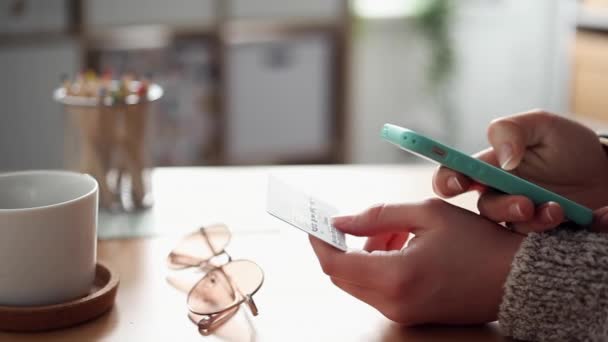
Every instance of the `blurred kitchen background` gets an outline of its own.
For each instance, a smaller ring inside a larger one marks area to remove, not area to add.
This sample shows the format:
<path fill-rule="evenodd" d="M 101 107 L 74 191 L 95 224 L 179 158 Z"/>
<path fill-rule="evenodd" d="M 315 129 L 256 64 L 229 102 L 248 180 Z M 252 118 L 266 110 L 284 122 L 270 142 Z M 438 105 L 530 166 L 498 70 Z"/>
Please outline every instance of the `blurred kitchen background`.
<path fill-rule="evenodd" d="M 471 153 L 486 146 L 485 127 L 495 117 L 539 107 L 581 120 L 598 130 L 608 125 L 608 1 L 542 0 L 315 0 L 297 1 L 263 0 L 0 0 L 0 170 L 65 167 L 70 157 L 73 132 L 62 106 L 52 100 L 52 91 L 59 86 L 62 73 L 73 77 L 84 69 L 126 71 L 148 75 L 165 89 L 164 97 L 150 108 L 147 146 L 150 166 L 334 163 L 391 163 L 417 161 L 380 140 L 379 131 L 384 122 L 396 123 L 436 137 Z"/>

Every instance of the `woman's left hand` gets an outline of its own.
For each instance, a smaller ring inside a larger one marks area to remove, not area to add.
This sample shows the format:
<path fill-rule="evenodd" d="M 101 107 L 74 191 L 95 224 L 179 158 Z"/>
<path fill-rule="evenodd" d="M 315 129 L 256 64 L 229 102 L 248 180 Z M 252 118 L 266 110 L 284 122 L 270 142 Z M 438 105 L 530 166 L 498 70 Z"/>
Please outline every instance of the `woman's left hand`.
<path fill-rule="evenodd" d="M 508 231 L 503 227 L 483 217 L 438 199 L 434 199 L 414 204 L 392 204 L 375 206 L 357 215 L 334 218 L 335 227 L 349 234 L 369 237 L 363 251 L 342 252 L 311 236 L 311 243 L 323 270 L 339 288 L 374 307 L 391 320 L 406 325 L 429 323 L 466 324 L 490 322 L 496 319 L 503 294 L 503 285 L 509 273 L 512 260 L 524 236 Z M 414 235 L 406 247 L 402 249 L 410 233 Z"/>

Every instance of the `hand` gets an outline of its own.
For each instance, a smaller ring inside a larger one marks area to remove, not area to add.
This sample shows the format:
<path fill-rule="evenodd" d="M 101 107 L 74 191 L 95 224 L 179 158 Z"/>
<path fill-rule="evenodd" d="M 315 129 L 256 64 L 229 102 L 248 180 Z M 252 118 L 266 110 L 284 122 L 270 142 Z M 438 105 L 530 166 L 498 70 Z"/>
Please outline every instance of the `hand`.
<path fill-rule="evenodd" d="M 415 204 L 400 204 L 375 206 L 358 215 L 336 218 L 333 222 L 335 227 L 347 233 L 359 236 L 370 236 L 363 251 L 342 252 L 311 236 L 311 243 L 323 270 L 339 288 L 374 307 L 391 320 L 406 325 L 429 323 L 468 324 L 490 322 L 496 319 L 503 292 L 503 286 L 509 272 L 512 260 L 524 236 L 508 231 L 503 227 L 483 217 L 438 199 Z M 410 233 L 416 235 L 402 248 Z"/>
<path fill-rule="evenodd" d="M 506 170 L 590 208 L 595 209 L 608 204 L 608 159 L 595 133 L 583 125 L 559 116 L 539 111 L 534 111 L 498 119 L 492 122 L 488 129 L 488 139 L 492 147 L 477 154 L 476 157 Z M 531 200 L 523 196 L 506 195 L 481 187 L 482 194 L 477 205 L 481 214 L 496 222 L 510 222 L 517 231 L 525 233 L 532 231 L 542 231 L 553 228 L 564 220 L 563 210 L 557 203 L 551 202 L 543 204 L 536 208 Z M 433 187 L 436 193 L 443 197 L 451 197 L 473 189 L 480 189 L 472 180 L 461 174 L 441 166 L 436 172 L 433 181 Z"/>
<path fill-rule="evenodd" d="M 594 211 L 594 215 L 593 222 L 591 226 L 591 229 L 597 232 L 604 233 L 608 233 L 608 206 L 605 206 Z"/>

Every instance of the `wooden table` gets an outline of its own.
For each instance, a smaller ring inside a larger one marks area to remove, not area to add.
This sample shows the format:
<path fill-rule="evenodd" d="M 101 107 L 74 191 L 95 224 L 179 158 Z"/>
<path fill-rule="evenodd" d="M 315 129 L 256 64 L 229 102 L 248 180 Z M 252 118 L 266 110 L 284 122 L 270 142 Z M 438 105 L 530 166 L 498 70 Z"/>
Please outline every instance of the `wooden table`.
<path fill-rule="evenodd" d="M 336 288 L 322 272 L 312 251 L 305 234 L 266 214 L 265 207 L 267 174 L 272 173 L 283 180 L 335 205 L 344 212 L 356 211 L 378 202 L 419 200 L 431 196 L 432 166 L 311 166 L 289 167 L 177 168 L 156 169 L 152 178 L 157 205 L 141 223 L 156 219 L 164 223 L 155 232 L 159 236 L 104 240 L 99 242 L 98 257 L 120 272 L 121 282 L 116 304 L 112 311 L 96 320 L 70 329 L 34 334 L 14 334 L 0 333 L 0 341 L 198 341 L 202 340 L 265 341 L 502 341 L 496 324 L 472 327 L 437 327 L 403 328 L 389 321 L 374 309 Z M 233 257 L 251 259 L 261 266 L 265 274 L 265 282 L 254 298 L 259 308 L 260 316 L 252 317 L 245 307 L 213 336 L 202 338 L 186 316 L 185 294 L 176 290 L 166 282 L 165 256 L 182 234 L 196 228 L 197 224 L 207 224 L 219 221 L 227 223 L 233 232 L 233 238 L 227 249 Z M 474 208 L 475 196 L 467 195 L 456 199 L 454 203 L 470 208 Z M 182 208 L 198 208 L 199 222 L 188 222 L 196 215 L 190 211 L 184 221 Z M 362 245 L 362 239 L 348 238 L 350 247 Z M 104 230 L 103 224 L 113 224 L 105 220 L 99 229 Z M 171 215 L 179 224 L 171 224 Z"/>

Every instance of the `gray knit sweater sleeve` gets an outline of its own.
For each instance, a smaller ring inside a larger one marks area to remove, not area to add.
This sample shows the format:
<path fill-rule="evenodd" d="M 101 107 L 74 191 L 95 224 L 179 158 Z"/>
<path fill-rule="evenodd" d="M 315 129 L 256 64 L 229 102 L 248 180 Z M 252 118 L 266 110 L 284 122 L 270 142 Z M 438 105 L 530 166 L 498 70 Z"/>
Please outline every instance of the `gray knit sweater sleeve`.
<path fill-rule="evenodd" d="M 511 271 L 505 284 L 505 291 L 499 313 L 499 320 L 502 331 L 507 335 L 521 340 L 542 341 L 608 341 L 608 234 L 593 233 L 588 231 L 561 228 L 551 232 L 539 234 L 531 234 L 525 238 L 513 261 Z"/>

